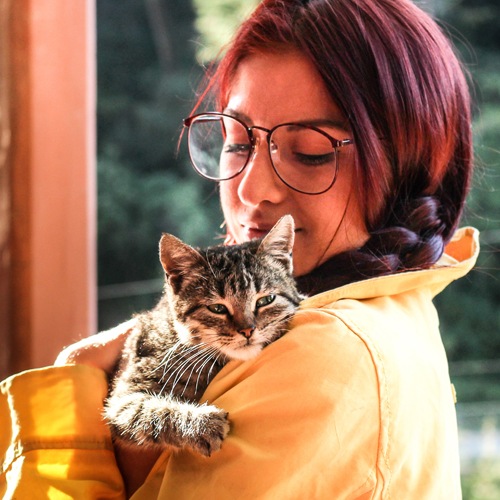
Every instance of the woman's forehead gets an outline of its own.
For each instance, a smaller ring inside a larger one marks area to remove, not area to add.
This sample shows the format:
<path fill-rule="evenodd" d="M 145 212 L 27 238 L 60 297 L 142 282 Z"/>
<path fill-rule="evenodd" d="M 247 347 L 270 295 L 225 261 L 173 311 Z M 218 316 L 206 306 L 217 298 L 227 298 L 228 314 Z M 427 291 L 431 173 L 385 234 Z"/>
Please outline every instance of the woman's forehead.
<path fill-rule="evenodd" d="M 310 61 L 299 52 L 290 51 L 283 54 L 269 53 L 256 54 L 244 59 L 239 65 L 235 72 L 229 87 L 228 98 L 224 111 L 230 112 L 250 125 L 273 126 L 279 123 L 292 122 L 333 122 L 341 129 L 348 130 L 348 125 L 344 116 L 330 95 L 319 73 Z"/>

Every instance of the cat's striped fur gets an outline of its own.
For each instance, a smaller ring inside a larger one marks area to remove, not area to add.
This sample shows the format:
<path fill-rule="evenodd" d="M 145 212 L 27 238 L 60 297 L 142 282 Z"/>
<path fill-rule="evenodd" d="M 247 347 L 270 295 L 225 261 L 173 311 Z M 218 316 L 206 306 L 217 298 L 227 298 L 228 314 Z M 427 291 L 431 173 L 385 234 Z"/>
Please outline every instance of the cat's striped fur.
<path fill-rule="evenodd" d="M 284 334 L 301 298 L 293 281 L 291 251 L 293 246 L 294 228 L 292 216 L 284 216 L 264 239 L 233 246 L 217 246 L 202 250 L 192 248 L 171 235 L 163 235 L 160 244 L 160 258 L 166 274 L 164 294 L 155 309 L 137 316 L 139 327 L 128 339 L 105 409 L 105 416 L 110 424 L 114 438 L 123 443 L 132 445 L 189 447 L 207 456 L 219 449 L 229 429 L 227 412 L 212 405 L 199 403 L 208 384 L 227 362 L 233 359 L 245 360 L 256 356 L 264 347 Z"/>

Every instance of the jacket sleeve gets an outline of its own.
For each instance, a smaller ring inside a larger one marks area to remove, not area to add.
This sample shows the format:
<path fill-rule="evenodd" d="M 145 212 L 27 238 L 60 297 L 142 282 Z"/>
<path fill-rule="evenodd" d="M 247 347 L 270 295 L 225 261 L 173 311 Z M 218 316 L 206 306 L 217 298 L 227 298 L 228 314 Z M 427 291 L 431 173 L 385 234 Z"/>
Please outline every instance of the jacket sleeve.
<path fill-rule="evenodd" d="M 231 362 L 213 381 L 205 395 L 208 401 L 228 411 L 232 428 L 220 450 L 207 459 L 185 450 L 165 457 L 159 499 L 181 498 L 185 499 L 206 498 L 251 500 L 256 499 L 372 499 L 378 478 L 380 426 L 380 408 L 377 378 L 370 352 L 359 337 L 346 327 L 341 320 L 327 313 L 306 313 L 297 316 L 296 326 L 280 340 L 269 346 L 251 362 Z M 133 498 L 147 498 L 147 484 Z"/>
<path fill-rule="evenodd" d="M 7 499 L 16 498 L 44 499 L 50 498 L 96 499 L 120 499 L 125 497 L 123 483 L 115 461 L 109 432 L 102 419 L 102 404 L 107 392 L 106 374 L 96 369 L 81 365 L 76 366 L 53 367 L 27 371 L 9 378 L 0 384 L 0 454 L 2 461 L 0 480 L 0 497 Z"/>

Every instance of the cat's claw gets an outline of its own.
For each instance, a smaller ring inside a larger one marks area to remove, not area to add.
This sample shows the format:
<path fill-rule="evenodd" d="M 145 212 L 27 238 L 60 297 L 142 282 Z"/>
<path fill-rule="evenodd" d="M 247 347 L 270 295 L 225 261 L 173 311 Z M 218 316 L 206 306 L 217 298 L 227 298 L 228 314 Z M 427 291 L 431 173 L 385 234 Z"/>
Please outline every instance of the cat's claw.
<path fill-rule="evenodd" d="M 199 426 L 197 436 L 190 442 L 190 446 L 197 452 L 209 458 L 212 453 L 221 449 L 222 442 L 229 432 L 230 426 L 228 418 L 228 413 L 214 406 L 203 405 L 199 408 L 199 412 L 196 417 L 196 425 Z"/>

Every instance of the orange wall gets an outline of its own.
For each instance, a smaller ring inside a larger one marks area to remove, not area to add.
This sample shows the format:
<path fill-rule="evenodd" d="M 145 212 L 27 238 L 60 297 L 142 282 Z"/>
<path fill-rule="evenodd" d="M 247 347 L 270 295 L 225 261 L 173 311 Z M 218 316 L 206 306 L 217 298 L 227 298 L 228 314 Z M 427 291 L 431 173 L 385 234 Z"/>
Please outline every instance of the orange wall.
<path fill-rule="evenodd" d="M 51 364 L 61 347 L 80 337 L 94 332 L 96 325 L 96 243 L 95 130 L 95 17 L 94 0 L 31 0 L 28 22 L 29 57 L 30 177 L 29 195 L 30 201 L 30 275 L 31 365 L 35 367 Z"/>
<path fill-rule="evenodd" d="M 96 325 L 95 276 L 95 174 L 94 122 L 95 78 L 94 17 L 93 2 L 85 0 L 33 0 L 31 16 L 32 50 L 31 69 L 32 101 L 31 105 L 32 127 L 32 229 L 33 285 L 32 294 L 33 316 L 33 362 L 35 366 L 51 363 L 61 346 L 76 338 L 93 332 Z"/>

